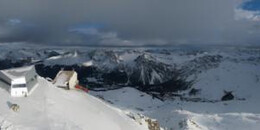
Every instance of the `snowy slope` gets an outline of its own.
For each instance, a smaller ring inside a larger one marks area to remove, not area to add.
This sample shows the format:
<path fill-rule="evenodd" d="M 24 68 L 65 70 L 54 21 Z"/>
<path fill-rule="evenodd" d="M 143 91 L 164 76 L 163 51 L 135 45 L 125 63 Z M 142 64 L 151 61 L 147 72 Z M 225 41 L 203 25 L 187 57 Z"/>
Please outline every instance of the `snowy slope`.
<path fill-rule="evenodd" d="M 245 63 L 237 63 L 226 61 L 220 64 L 218 68 L 215 68 L 202 73 L 198 75 L 197 81 L 193 86 L 194 88 L 202 90 L 200 92 L 196 97 L 205 98 L 209 99 L 210 100 L 220 100 L 224 93 L 223 91 L 232 91 L 232 92 L 236 99 L 243 99 L 247 100 L 254 99 L 260 99 L 260 95 L 257 93 L 260 92 L 260 65 L 257 65 Z"/>
<path fill-rule="evenodd" d="M 162 127 L 169 130 L 234 130 L 260 130 L 260 109 L 259 98 L 255 97 L 260 90 L 258 89 L 247 92 L 254 96 L 252 96 L 251 100 L 242 101 L 232 100 L 234 101 L 218 102 L 214 103 L 206 102 L 191 102 L 183 101 L 177 98 L 173 101 L 165 101 L 163 102 L 149 95 L 139 91 L 133 88 L 122 88 L 120 89 L 101 92 L 89 92 L 93 95 L 100 97 L 106 101 L 119 108 L 125 111 L 131 112 L 138 113 L 157 119 Z"/>
<path fill-rule="evenodd" d="M 62 130 L 69 129 L 78 130 L 76 129 L 89 130 L 142 130 L 147 129 L 147 126 L 143 126 L 139 124 L 125 115 L 125 113 L 120 110 L 110 106 L 96 98 L 91 96 L 87 94 L 76 90 L 68 91 L 61 89 L 53 87 L 53 85 L 40 77 L 39 84 L 40 84 L 30 97 L 22 98 L 16 98 L 10 97 L 9 93 L 5 89 L 0 88 L 0 96 L 1 94 L 0 103 L 0 129 L 40 129 L 44 130 L 49 129 L 57 130 L 58 129 Z M 15 103 L 20 106 L 20 112 L 14 112 L 10 109 L 8 104 Z"/>

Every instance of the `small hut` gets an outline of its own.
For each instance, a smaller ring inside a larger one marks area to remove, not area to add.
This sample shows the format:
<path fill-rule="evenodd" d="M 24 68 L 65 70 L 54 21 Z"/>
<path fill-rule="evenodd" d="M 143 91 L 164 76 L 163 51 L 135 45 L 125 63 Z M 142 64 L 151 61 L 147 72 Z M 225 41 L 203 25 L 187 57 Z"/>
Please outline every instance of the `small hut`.
<path fill-rule="evenodd" d="M 53 81 L 53 84 L 58 87 L 66 89 L 75 89 L 75 87 L 78 83 L 78 79 L 77 72 L 73 70 L 74 71 L 69 71 L 61 70 L 61 72 L 60 70 Z"/>

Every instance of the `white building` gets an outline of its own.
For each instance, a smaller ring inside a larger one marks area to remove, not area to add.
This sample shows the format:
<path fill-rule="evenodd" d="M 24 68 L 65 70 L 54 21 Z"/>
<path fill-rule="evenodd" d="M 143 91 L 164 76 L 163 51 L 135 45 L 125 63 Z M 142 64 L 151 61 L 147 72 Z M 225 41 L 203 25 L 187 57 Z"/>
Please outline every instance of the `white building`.
<path fill-rule="evenodd" d="M 10 92 L 11 96 L 16 97 L 22 97 L 30 95 L 33 89 L 38 85 L 37 74 L 34 66 L 30 66 L 28 67 L 24 67 L 11 69 L 3 70 L 0 71 L 0 86 Z"/>
<path fill-rule="evenodd" d="M 74 89 L 75 87 L 78 83 L 78 76 L 76 71 L 67 71 L 61 70 L 56 76 L 53 82 L 54 85 L 61 88 L 70 89 Z"/>

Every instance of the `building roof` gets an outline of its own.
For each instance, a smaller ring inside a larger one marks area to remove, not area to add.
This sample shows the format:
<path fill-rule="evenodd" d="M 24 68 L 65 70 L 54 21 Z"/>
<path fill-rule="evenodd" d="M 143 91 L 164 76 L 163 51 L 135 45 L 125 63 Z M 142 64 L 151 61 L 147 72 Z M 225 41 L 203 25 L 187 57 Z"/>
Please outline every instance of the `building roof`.
<path fill-rule="evenodd" d="M 54 85 L 59 86 L 66 86 L 66 84 L 70 79 L 75 72 L 76 71 L 67 71 L 61 70 L 63 71 L 60 71 L 57 75 L 54 80 Z"/>
<path fill-rule="evenodd" d="M 4 74 L 11 79 L 17 79 L 25 76 L 28 72 L 34 68 L 34 66 L 30 66 L 26 67 L 23 67 L 11 69 L 1 70 L 0 71 Z"/>

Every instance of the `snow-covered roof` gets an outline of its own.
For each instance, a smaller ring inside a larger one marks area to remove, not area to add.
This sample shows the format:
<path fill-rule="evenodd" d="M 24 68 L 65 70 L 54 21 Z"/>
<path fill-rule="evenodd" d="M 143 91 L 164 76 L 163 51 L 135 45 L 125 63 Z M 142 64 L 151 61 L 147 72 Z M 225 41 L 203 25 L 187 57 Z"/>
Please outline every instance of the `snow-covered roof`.
<path fill-rule="evenodd" d="M 17 79 L 25 76 L 28 72 L 34 68 L 34 66 L 26 66 L 28 67 L 23 67 L 11 69 L 1 70 L 0 71 L 4 74 L 11 79 Z"/>
<path fill-rule="evenodd" d="M 66 86 L 66 84 L 70 79 L 75 72 L 76 71 L 65 71 L 63 70 L 59 72 L 56 77 L 54 81 L 54 85 L 59 86 Z"/>

